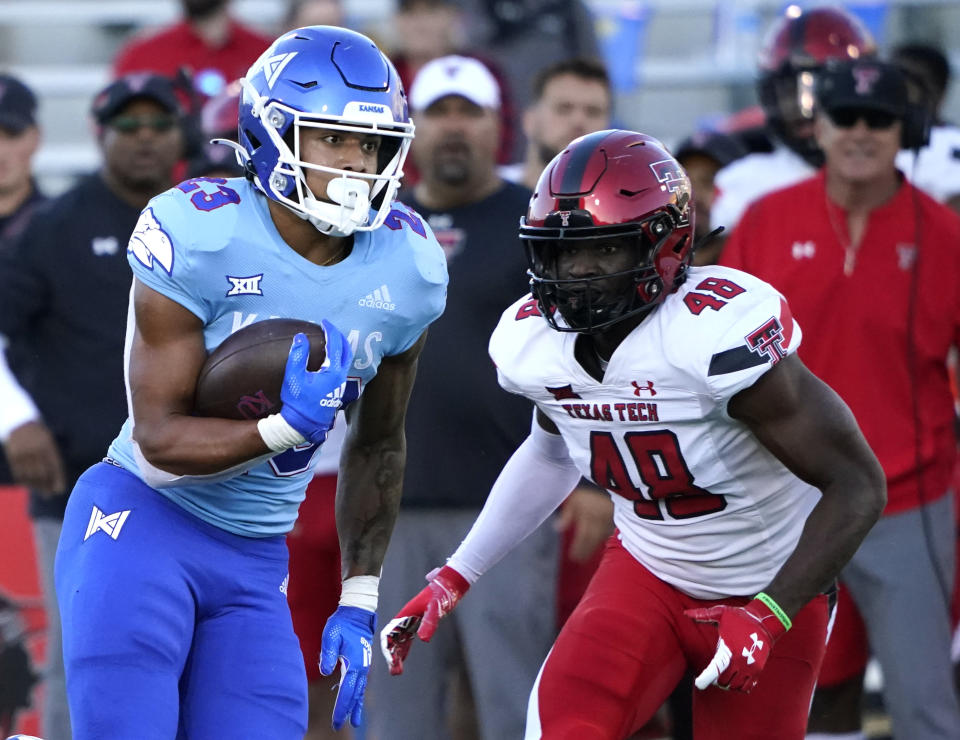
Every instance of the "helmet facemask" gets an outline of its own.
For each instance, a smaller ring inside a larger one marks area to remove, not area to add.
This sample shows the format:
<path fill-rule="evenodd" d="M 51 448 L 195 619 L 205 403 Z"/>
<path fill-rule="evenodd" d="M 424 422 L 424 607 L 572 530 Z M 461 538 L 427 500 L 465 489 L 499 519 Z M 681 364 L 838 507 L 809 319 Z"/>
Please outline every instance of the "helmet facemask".
<path fill-rule="evenodd" d="M 798 69 L 788 65 L 779 72 L 765 75 L 758 81 L 758 94 L 770 128 L 782 143 L 813 166 L 818 167 L 823 164 L 823 157 L 812 133 L 815 110 L 814 90 L 816 70 L 812 68 Z"/>
<path fill-rule="evenodd" d="M 674 237 L 679 214 L 663 210 L 651 214 L 641 221 L 609 227 L 580 227 L 553 229 L 537 229 L 536 233 L 520 231 L 530 265 L 531 289 L 546 320 L 555 330 L 591 333 L 600 331 L 631 317 L 643 316 L 655 308 L 667 292 L 657 263 L 663 251 L 681 250 L 689 236 Z M 632 250 L 632 267 L 611 273 L 578 277 L 561 277 L 559 263 L 563 250 L 579 243 L 586 248 L 600 248 L 616 241 Z M 671 290 L 684 279 L 685 265 L 677 273 Z M 588 245 L 582 243 L 588 240 L 594 243 Z"/>

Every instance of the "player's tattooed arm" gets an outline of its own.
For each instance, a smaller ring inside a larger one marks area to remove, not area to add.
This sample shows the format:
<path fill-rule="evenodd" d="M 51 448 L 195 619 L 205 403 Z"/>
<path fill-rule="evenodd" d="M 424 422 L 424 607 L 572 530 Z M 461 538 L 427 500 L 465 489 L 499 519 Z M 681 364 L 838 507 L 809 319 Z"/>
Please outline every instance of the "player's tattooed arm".
<path fill-rule="evenodd" d="M 414 345 L 403 354 L 382 359 L 376 376 L 367 385 L 360 397 L 347 410 L 349 425 L 341 461 L 336 500 L 336 518 L 341 551 L 343 578 L 361 575 L 379 575 L 400 504 L 406 455 L 404 419 L 416 372 L 418 359 L 426 337 L 425 331 Z"/>
<path fill-rule="evenodd" d="M 883 470 L 862 434 L 850 410 L 835 392 L 808 370 L 795 354 L 776 364 L 753 385 L 734 396 L 728 404 L 729 415 L 744 422 L 765 446 L 797 476 L 820 489 L 823 495 L 807 520 L 795 550 L 764 591 L 792 617 L 810 600 L 827 588 L 856 550 L 883 510 L 886 500 L 886 488 Z"/>

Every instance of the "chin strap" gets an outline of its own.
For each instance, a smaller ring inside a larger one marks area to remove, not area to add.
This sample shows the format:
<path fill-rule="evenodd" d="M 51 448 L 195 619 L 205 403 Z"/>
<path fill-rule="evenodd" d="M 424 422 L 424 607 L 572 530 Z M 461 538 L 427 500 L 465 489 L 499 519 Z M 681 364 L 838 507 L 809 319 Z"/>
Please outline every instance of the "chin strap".
<path fill-rule="evenodd" d="M 726 230 L 724 226 L 720 226 L 696 240 L 691 251 L 694 253 L 701 248 L 719 236 L 719 235 Z"/>
<path fill-rule="evenodd" d="M 250 159 L 249 155 L 243 146 L 236 142 L 228 139 L 218 138 L 210 139 L 209 143 L 228 146 L 234 150 L 238 164 L 246 171 L 246 164 Z"/>

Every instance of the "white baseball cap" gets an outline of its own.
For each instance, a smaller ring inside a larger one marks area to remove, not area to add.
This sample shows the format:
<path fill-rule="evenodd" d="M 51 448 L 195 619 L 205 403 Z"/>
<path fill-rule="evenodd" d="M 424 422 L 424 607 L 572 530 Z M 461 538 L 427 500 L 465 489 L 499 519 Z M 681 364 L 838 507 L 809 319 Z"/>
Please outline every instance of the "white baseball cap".
<path fill-rule="evenodd" d="M 431 60 L 420 69 L 412 84 L 409 98 L 411 109 L 415 111 L 424 110 L 441 98 L 450 95 L 459 95 L 482 107 L 500 109 L 500 88 L 494 76 L 484 64 L 475 58 L 452 55 Z"/>

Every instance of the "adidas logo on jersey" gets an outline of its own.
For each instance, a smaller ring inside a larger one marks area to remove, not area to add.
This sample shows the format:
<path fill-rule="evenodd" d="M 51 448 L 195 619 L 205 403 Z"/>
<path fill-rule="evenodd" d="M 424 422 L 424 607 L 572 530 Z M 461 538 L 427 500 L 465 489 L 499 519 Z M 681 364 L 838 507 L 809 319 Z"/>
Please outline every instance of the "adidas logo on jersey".
<path fill-rule="evenodd" d="M 96 506 L 93 506 L 92 512 L 84 538 L 84 542 L 95 533 L 101 530 L 116 541 L 131 510 L 125 510 L 107 515 Z"/>
<path fill-rule="evenodd" d="M 396 304 L 392 302 L 388 287 L 385 283 L 382 286 L 358 301 L 358 305 L 362 307 L 381 309 L 393 312 L 396 308 Z"/>

